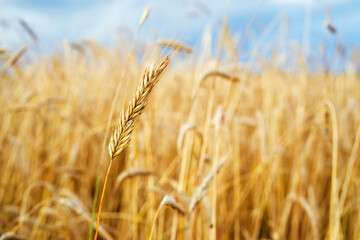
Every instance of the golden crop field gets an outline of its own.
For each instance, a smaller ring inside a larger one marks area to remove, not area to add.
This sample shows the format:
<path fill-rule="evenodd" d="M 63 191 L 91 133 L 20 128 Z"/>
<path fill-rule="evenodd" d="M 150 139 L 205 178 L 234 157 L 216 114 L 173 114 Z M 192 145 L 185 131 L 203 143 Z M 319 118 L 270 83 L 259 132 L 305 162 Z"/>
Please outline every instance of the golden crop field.
<path fill-rule="evenodd" d="M 27 47 L 12 52 L 5 49 L 1 51 L 0 96 L 0 239 L 134 239 L 324 239 L 360 239 L 360 185 L 359 162 L 360 127 L 360 76 L 355 72 L 334 73 L 325 71 L 310 71 L 299 48 L 293 64 L 300 66 L 299 70 L 287 71 L 264 59 L 257 58 L 262 71 L 252 71 L 250 62 L 238 63 L 239 52 L 231 48 L 232 36 L 224 30 L 218 34 L 218 53 L 210 57 L 175 40 L 144 44 L 122 42 L 112 48 L 106 48 L 93 41 L 85 41 L 79 44 L 64 43 L 54 55 L 28 59 L 27 54 L 33 54 L 32 49 Z M 359 52 L 354 52 L 353 65 L 358 65 Z M 320 67 L 326 63 L 316 62 Z M 219 57 L 221 51 L 226 57 Z"/>

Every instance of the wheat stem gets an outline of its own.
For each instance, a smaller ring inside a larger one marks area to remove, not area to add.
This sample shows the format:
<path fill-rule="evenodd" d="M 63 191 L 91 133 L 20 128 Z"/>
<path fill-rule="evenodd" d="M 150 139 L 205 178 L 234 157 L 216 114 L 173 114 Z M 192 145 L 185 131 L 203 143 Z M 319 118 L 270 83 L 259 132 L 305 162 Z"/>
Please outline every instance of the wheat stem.
<path fill-rule="evenodd" d="M 103 202 L 105 191 L 107 184 L 107 182 L 110 171 L 112 164 L 112 159 L 110 159 L 109 165 L 107 171 L 105 179 L 101 196 L 99 208 L 98 214 L 96 227 L 94 239 L 95 240 L 97 239 L 98 231 L 100 222 L 100 218 Z"/>

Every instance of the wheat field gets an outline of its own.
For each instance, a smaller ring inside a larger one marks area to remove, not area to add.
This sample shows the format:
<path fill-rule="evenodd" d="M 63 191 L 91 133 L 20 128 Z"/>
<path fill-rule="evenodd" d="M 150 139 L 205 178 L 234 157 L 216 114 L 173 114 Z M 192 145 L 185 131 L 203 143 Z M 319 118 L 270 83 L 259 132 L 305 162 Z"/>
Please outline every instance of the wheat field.
<path fill-rule="evenodd" d="M 64 42 L 57 52 L 49 56 L 28 59 L 23 53 L 33 53 L 31 48 L 23 47 L 17 52 L 1 51 L 0 98 L 0 239 L 93 239 L 98 227 L 97 239 L 290 239 L 360 239 L 360 186 L 359 163 L 360 126 L 360 76 L 354 72 L 333 73 L 321 70 L 311 72 L 300 52 L 293 61 L 300 67 L 294 71 L 285 71 L 269 61 L 257 59 L 262 71 L 252 71 L 250 62 L 237 63 L 237 53 L 226 45 L 227 40 L 222 37 L 220 49 L 224 48 L 227 58 L 220 58 L 215 54 L 211 57 L 175 41 L 168 43 L 164 41 L 139 47 L 135 43 L 106 48 L 92 41 L 75 44 Z M 99 205 L 106 177 L 107 183 L 101 203 L 102 207 L 98 219 Z M 167 61 L 164 67 L 157 73 L 158 62 Z"/>

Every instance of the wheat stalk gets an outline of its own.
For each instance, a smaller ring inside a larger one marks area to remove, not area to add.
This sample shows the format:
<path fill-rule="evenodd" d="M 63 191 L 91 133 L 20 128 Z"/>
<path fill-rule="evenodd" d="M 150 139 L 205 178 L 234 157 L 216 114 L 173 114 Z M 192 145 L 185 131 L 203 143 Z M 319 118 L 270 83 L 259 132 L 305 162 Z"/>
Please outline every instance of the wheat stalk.
<path fill-rule="evenodd" d="M 101 213 L 104 195 L 108 178 L 112 164 L 112 160 L 117 156 L 129 145 L 131 137 L 131 133 L 133 132 L 135 123 L 136 121 L 144 110 L 148 102 L 149 97 L 160 77 L 172 59 L 170 54 L 166 57 L 159 60 L 154 64 L 148 64 L 145 69 L 141 80 L 138 85 L 134 96 L 130 102 L 126 110 L 122 112 L 121 116 L 120 121 L 111 138 L 109 144 L 108 148 L 110 157 L 110 161 L 105 178 L 101 197 L 100 200 L 96 229 L 94 239 L 95 240 L 97 239 L 98 229 L 100 222 L 100 215 Z"/>

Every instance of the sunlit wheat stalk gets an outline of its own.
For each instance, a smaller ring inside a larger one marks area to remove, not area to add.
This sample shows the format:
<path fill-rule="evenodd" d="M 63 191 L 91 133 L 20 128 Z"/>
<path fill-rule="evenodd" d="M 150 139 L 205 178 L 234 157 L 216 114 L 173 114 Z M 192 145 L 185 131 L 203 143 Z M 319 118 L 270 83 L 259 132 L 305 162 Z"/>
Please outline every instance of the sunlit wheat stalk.
<path fill-rule="evenodd" d="M 100 202 L 98 215 L 97 220 L 97 224 L 94 239 L 97 239 L 98 229 L 100 221 L 100 218 L 105 190 L 113 159 L 120 154 L 129 145 L 131 137 L 131 133 L 133 132 L 135 123 L 136 121 L 144 110 L 148 102 L 149 97 L 155 86 L 159 80 L 161 75 L 169 64 L 171 60 L 170 55 L 161 59 L 154 64 L 148 64 L 145 69 L 141 80 L 138 85 L 134 96 L 130 102 L 127 108 L 122 112 L 119 124 L 115 130 L 110 140 L 108 149 L 109 151 L 110 160 L 107 172 L 104 183 L 101 197 Z"/>
<path fill-rule="evenodd" d="M 329 110 L 331 118 L 332 130 L 332 159 L 331 182 L 330 202 L 329 231 L 329 239 L 338 239 L 340 224 L 337 212 L 339 207 L 338 205 L 339 201 L 338 196 L 338 179 L 337 175 L 338 167 L 338 133 L 336 113 L 335 108 L 332 102 L 328 101 L 325 104 Z"/>

